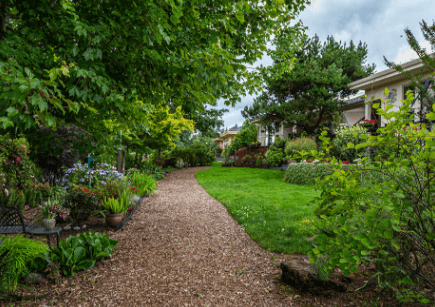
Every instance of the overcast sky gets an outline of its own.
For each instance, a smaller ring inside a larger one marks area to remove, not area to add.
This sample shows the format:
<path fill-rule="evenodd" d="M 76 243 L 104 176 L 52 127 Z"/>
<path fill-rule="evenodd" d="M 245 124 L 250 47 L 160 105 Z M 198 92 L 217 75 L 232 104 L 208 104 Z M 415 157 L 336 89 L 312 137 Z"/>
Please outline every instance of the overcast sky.
<path fill-rule="evenodd" d="M 430 46 L 422 36 L 419 23 L 423 20 L 431 24 L 435 18 L 435 0 L 312 0 L 312 4 L 298 16 L 309 29 L 305 32 L 310 38 L 317 34 L 322 42 L 326 41 L 327 35 L 333 35 L 335 40 L 349 43 L 352 39 L 356 45 L 360 41 L 367 43 L 368 47 L 368 54 L 367 63 L 376 63 L 376 72 L 387 69 L 383 60 L 383 55 L 399 64 L 418 57 L 409 47 L 404 32 L 404 28 L 409 28 L 423 47 L 430 51 Z M 225 127 L 230 128 L 236 124 L 241 125 L 244 120 L 240 112 L 245 106 L 253 104 L 253 97 L 246 96 L 234 107 L 226 107 L 231 111 L 224 115 Z M 256 64 L 271 65 L 272 61 L 268 58 L 264 58 Z M 218 108 L 225 107 L 222 101 L 218 101 Z"/>

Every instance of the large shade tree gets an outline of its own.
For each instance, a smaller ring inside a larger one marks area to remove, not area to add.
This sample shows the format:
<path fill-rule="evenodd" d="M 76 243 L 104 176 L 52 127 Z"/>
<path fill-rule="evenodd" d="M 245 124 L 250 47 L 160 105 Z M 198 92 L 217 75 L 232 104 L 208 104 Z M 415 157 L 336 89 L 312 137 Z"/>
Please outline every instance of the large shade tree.
<path fill-rule="evenodd" d="M 280 76 L 270 75 L 265 89 L 261 95 L 255 99 L 254 104 L 245 108 L 242 113 L 247 118 L 260 118 L 268 127 L 274 123 L 284 122 L 288 126 L 296 126 L 309 133 L 313 133 L 327 116 L 331 115 L 341 107 L 342 102 L 339 98 L 355 93 L 348 88 L 347 84 L 358 79 L 365 77 L 373 73 L 375 68 L 374 64 L 366 66 L 367 45 L 360 42 L 357 46 L 351 41 L 349 45 L 343 44 L 334 40 L 332 36 L 328 37 L 326 42 L 322 44 L 317 36 L 305 40 L 303 46 L 295 53 L 296 63 L 291 71 Z M 278 61 L 275 65 L 282 64 Z"/>
<path fill-rule="evenodd" d="M 214 103 L 217 98 L 223 98 L 228 105 L 239 101 L 239 95 L 254 90 L 260 83 L 259 74 L 248 72 L 244 63 L 252 63 L 261 57 L 272 34 L 290 31 L 295 38 L 301 33 L 299 26 L 290 26 L 290 22 L 308 0 L 264 1 L 257 0 L 221 1 L 192 0 L 184 1 L 160 0 L 153 1 L 141 0 L 131 1 L 85 0 L 0 0 L 0 82 L 2 90 L 0 94 L 0 127 L 15 132 L 31 133 L 40 125 L 54 127 L 60 123 L 67 124 L 76 123 L 98 131 L 90 134 L 100 136 L 99 124 L 109 117 L 127 117 L 131 110 L 131 104 L 141 100 L 146 105 L 165 103 L 182 106 L 184 112 L 188 113 L 207 103 Z M 272 54 L 284 60 L 286 55 Z"/>

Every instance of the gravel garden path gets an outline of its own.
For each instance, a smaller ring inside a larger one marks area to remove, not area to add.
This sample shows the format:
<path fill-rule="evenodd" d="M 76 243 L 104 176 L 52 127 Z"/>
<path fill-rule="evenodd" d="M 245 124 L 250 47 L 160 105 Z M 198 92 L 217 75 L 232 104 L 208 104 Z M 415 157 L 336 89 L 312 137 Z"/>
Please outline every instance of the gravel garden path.
<path fill-rule="evenodd" d="M 71 306 L 293 306 L 292 298 L 275 294 L 279 286 L 274 282 L 279 276 L 279 270 L 272 255 L 267 253 L 254 242 L 249 237 L 234 220 L 223 205 L 209 195 L 197 182 L 195 173 L 208 167 L 197 167 L 171 172 L 159 183 L 156 196 L 145 199 L 128 224 L 118 232 L 109 234 L 113 238 L 119 240 L 118 248 L 110 260 L 98 264 L 90 271 L 82 272 L 56 286 L 57 290 L 52 292 L 50 300 L 56 302 L 56 306 L 66 305 Z"/>

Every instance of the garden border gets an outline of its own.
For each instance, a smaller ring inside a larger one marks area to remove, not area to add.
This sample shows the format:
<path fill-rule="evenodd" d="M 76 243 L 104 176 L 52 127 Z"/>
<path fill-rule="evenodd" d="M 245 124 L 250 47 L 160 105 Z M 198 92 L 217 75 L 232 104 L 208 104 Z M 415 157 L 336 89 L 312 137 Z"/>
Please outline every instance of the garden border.
<path fill-rule="evenodd" d="M 139 201 L 139 205 L 134 208 L 131 212 L 130 215 L 123 219 L 116 227 L 116 231 L 120 230 L 128 221 L 136 210 L 142 205 L 142 201 L 148 197 L 149 196 L 145 195 Z"/>
<path fill-rule="evenodd" d="M 139 201 L 139 205 L 134 208 L 131 212 L 130 215 L 123 219 L 116 227 L 116 231 L 120 230 L 128 221 L 136 210 L 141 206 L 143 200 L 149 196 L 145 195 Z M 158 179 L 156 180 L 159 181 L 165 177 L 166 176 L 166 172 L 164 175 L 165 176 Z"/>

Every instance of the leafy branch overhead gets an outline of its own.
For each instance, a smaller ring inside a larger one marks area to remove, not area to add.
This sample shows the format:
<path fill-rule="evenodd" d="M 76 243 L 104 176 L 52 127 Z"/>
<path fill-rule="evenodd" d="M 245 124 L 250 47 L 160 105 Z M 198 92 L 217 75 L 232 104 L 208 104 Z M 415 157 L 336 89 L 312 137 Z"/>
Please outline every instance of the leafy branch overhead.
<path fill-rule="evenodd" d="M 60 122 L 86 125 L 91 122 L 100 123 L 109 116 L 125 117 L 130 111 L 131 104 L 139 100 L 148 105 L 167 103 L 193 110 L 207 103 L 214 104 L 217 98 L 224 98 L 227 104 L 235 104 L 246 91 L 254 91 L 261 83 L 259 73 L 248 72 L 244 63 L 252 63 L 262 56 L 267 42 L 273 34 L 285 28 L 292 28 L 289 21 L 305 6 L 306 0 L 262 2 L 258 1 L 233 1 L 221 0 L 210 5 L 207 1 L 197 0 L 181 2 L 171 0 L 107 2 L 75 0 L 43 0 L 39 1 L 23 0 L 0 5 L 0 17 L 2 26 L 0 30 L 0 81 L 2 85 L 1 100 L 9 103 L 0 105 L 0 127 L 17 131 L 29 131 L 41 125 L 55 127 Z M 302 31 L 295 25 L 295 38 Z"/>

